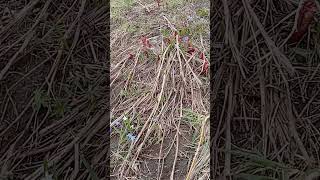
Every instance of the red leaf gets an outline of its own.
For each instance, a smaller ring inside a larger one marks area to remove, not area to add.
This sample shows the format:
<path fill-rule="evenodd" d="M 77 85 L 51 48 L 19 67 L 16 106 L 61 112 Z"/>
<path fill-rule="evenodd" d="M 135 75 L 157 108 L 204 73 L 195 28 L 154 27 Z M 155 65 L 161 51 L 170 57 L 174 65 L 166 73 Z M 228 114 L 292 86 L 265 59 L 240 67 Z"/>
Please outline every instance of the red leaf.
<path fill-rule="evenodd" d="M 171 42 L 170 38 L 164 38 L 164 42 L 168 44 L 172 43 Z"/>
<path fill-rule="evenodd" d="M 145 56 L 146 56 L 148 59 L 149 55 L 148 51 L 144 51 Z"/>
<path fill-rule="evenodd" d="M 202 67 L 201 75 L 202 74 L 207 74 L 208 73 L 208 69 L 209 65 L 207 61 L 205 61 Z"/>
<path fill-rule="evenodd" d="M 205 60 L 205 56 L 203 52 L 200 52 L 200 57 L 198 57 L 202 60 Z"/>
<path fill-rule="evenodd" d="M 141 39 L 142 43 L 144 48 L 151 48 L 152 46 L 149 41 L 145 36 L 142 36 Z"/>
<path fill-rule="evenodd" d="M 191 55 L 197 51 L 197 49 L 193 47 L 188 47 L 188 49 L 187 53 Z"/>
<path fill-rule="evenodd" d="M 129 57 L 128 58 L 129 60 L 133 60 L 134 56 L 132 53 L 129 53 Z"/>
<path fill-rule="evenodd" d="M 305 0 L 305 1 L 299 11 L 298 17 L 296 30 L 295 31 L 292 35 L 289 40 L 289 43 L 295 43 L 301 40 L 301 39 L 308 30 L 308 28 L 312 22 L 314 18 L 315 13 L 318 9 L 315 1 L 313 0 Z"/>
<path fill-rule="evenodd" d="M 177 31 L 176 31 L 174 31 L 172 35 L 174 40 L 176 37 L 177 35 L 179 39 L 179 36 Z"/>
<path fill-rule="evenodd" d="M 202 52 L 200 52 L 200 57 L 199 58 L 204 61 L 202 67 L 201 75 L 202 74 L 207 74 L 209 65 L 208 60 L 206 58 L 204 53 Z"/>

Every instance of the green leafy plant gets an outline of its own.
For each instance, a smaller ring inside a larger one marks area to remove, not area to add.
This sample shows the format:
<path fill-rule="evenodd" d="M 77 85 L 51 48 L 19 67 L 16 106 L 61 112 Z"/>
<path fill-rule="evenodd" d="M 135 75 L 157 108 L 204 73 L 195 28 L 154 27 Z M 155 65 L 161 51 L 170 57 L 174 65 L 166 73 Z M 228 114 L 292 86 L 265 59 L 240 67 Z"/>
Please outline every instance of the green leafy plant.
<path fill-rule="evenodd" d="M 190 28 L 186 27 L 184 27 L 179 30 L 179 35 L 182 36 L 188 36 L 192 33 L 191 32 Z"/>
<path fill-rule="evenodd" d="M 128 138 L 127 139 L 128 134 L 132 133 L 133 131 L 134 133 L 134 125 L 132 123 L 131 119 L 130 119 L 126 116 L 124 116 L 121 124 L 120 127 L 118 126 L 114 128 L 117 133 L 118 134 L 120 139 L 119 138 L 119 143 L 122 144 L 126 142 L 127 142 Z"/>
<path fill-rule="evenodd" d="M 130 33 L 134 33 L 138 31 L 139 30 L 139 26 L 137 25 L 132 24 L 132 22 L 125 22 L 121 25 L 121 29 L 122 29 L 127 32 Z"/>
<path fill-rule="evenodd" d="M 183 109 L 183 120 L 187 121 L 188 122 L 192 124 L 190 125 L 196 126 L 200 125 L 202 121 L 205 118 L 201 115 L 196 113 L 189 109 Z"/>
<path fill-rule="evenodd" d="M 67 104 L 63 99 L 58 99 L 54 101 L 52 105 L 53 109 L 53 113 L 52 116 L 62 117 L 66 114 L 65 113 L 67 110 L 68 109 Z"/>
<path fill-rule="evenodd" d="M 126 90 L 121 90 L 120 92 L 120 96 L 123 97 L 128 97 L 129 96 L 129 92 Z"/>
<path fill-rule="evenodd" d="M 53 180 L 54 179 L 52 174 L 50 174 L 48 168 L 49 170 L 48 166 L 48 162 L 46 159 L 44 162 L 44 177 L 41 178 L 41 180 Z"/>
<path fill-rule="evenodd" d="M 33 108 L 38 111 L 40 108 L 45 107 L 49 107 L 50 103 L 50 99 L 47 94 L 42 90 L 38 89 L 34 91 L 34 97 Z"/>
<path fill-rule="evenodd" d="M 160 31 L 162 35 L 163 36 L 168 38 L 170 35 L 171 31 L 168 29 L 161 29 Z"/>
<path fill-rule="evenodd" d="M 200 8 L 196 10 L 196 14 L 200 17 L 205 18 L 205 17 L 209 17 L 209 10 L 206 8 Z"/>
<path fill-rule="evenodd" d="M 197 23 L 193 29 L 193 33 L 194 31 L 193 35 L 196 36 L 201 35 L 199 34 L 203 34 L 207 31 L 205 31 L 206 25 L 202 23 L 199 23 L 198 25 Z"/>
<path fill-rule="evenodd" d="M 111 14 L 111 18 L 116 18 L 120 16 L 120 15 L 124 13 L 124 11 L 129 10 L 127 9 L 131 8 L 134 3 L 134 1 L 132 0 L 114 0 L 110 2 Z"/>
<path fill-rule="evenodd" d="M 133 131 L 133 127 L 131 123 L 131 120 L 130 119 L 125 117 L 123 121 L 125 128 L 126 131 L 129 132 Z"/>
<path fill-rule="evenodd" d="M 169 9 L 174 8 L 176 8 L 184 3 L 186 3 L 182 0 L 171 0 L 167 2 L 167 4 Z"/>

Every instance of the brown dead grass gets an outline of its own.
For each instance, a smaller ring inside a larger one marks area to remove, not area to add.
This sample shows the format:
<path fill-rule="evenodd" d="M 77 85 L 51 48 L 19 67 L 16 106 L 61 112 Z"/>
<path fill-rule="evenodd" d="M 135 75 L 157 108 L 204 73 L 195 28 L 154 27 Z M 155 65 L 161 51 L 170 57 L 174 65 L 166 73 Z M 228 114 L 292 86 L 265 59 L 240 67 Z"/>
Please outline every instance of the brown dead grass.
<path fill-rule="evenodd" d="M 174 39 L 174 46 L 170 47 L 165 43 L 162 29 L 166 29 L 170 32 L 182 28 L 182 22 L 186 20 L 188 15 L 196 19 L 193 3 L 188 2 L 183 6 L 177 6 L 182 14 L 178 14 L 165 6 L 159 9 L 155 2 L 141 2 L 133 4 L 133 8 L 125 12 L 128 21 L 115 21 L 111 33 L 111 45 L 112 49 L 111 62 L 111 102 L 112 124 L 114 131 L 110 140 L 119 138 L 119 133 L 115 124 L 123 123 L 123 117 L 129 117 L 134 129 L 130 132 L 137 136 L 137 140 L 133 142 L 127 140 L 121 144 L 117 141 L 113 141 L 114 147 L 111 151 L 111 158 L 114 169 L 111 174 L 118 179 L 128 178 L 167 179 L 185 179 L 190 170 L 189 177 L 208 179 L 209 157 L 209 151 L 202 142 L 197 148 L 200 135 L 208 145 L 208 128 L 204 128 L 205 134 L 200 134 L 202 122 L 206 122 L 204 117 L 208 115 L 209 105 L 208 76 L 200 75 L 202 62 L 197 55 L 193 57 L 189 56 L 179 45 L 178 41 Z M 192 40 L 195 47 L 208 54 L 208 28 L 202 36 L 194 36 Z M 143 56 L 143 50 L 140 39 L 142 35 L 148 37 L 154 49 L 149 51 L 149 58 Z M 199 114 L 194 125 L 185 119 L 186 113 L 183 109 L 190 109 L 194 113 Z M 138 26 L 139 30 L 130 33 L 129 26 Z M 121 24 L 128 23 L 127 29 L 121 29 Z M 187 27 L 196 27 L 191 22 Z M 128 59 L 130 53 L 134 55 L 132 59 Z M 207 20 L 205 27 L 209 28 Z M 153 151 L 150 155 L 150 147 Z M 195 153 L 197 157 L 193 160 Z"/>
<path fill-rule="evenodd" d="M 88 1 L 84 0 L 68 1 L 37 1 L 11 1 L 1 2 L 0 10 L 3 14 L 0 30 L 0 115 L 0 179 L 39 179 L 52 176 L 56 179 L 84 179 L 88 176 L 93 176 L 90 165 L 98 177 L 105 177 L 107 172 L 108 152 L 108 114 L 106 110 L 108 103 L 107 89 L 108 85 L 107 63 L 106 34 L 108 18 L 106 5 L 104 1 Z"/>
<path fill-rule="evenodd" d="M 305 37 L 297 46 L 303 50 L 310 52 L 310 55 L 301 56 L 295 48 L 287 44 L 290 34 L 294 29 L 296 10 L 300 5 L 294 1 L 251 1 L 247 0 L 237 1 L 222 0 L 214 2 L 213 37 L 213 43 L 217 45 L 212 62 L 216 70 L 214 78 L 212 104 L 214 108 L 214 118 L 213 127 L 214 137 L 212 146 L 213 170 L 214 176 L 222 178 L 229 176 L 236 177 L 266 178 L 303 179 L 308 177 L 310 172 L 317 172 L 319 164 L 319 139 L 318 122 L 314 119 L 319 114 L 317 102 L 319 84 L 317 79 L 319 75 L 317 68 L 319 64 L 317 60 L 319 55 L 315 47 L 318 47 L 318 32 L 313 31 L 317 24 L 313 24 Z M 220 48 L 218 44 L 224 44 Z"/>

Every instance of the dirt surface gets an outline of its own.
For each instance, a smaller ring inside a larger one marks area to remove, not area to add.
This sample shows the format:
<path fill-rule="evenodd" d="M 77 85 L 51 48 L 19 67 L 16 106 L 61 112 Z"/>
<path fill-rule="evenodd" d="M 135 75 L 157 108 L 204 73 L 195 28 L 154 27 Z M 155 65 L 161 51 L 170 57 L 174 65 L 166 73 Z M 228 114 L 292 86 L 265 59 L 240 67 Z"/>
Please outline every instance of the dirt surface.
<path fill-rule="evenodd" d="M 174 139 L 177 134 L 171 133 L 166 136 L 161 148 L 161 144 L 153 144 L 145 148 L 141 156 L 142 176 L 145 176 L 145 179 L 156 179 L 159 175 L 163 179 L 170 179 L 171 174 L 176 152 L 174 147 L 176 146 Z M 192 134 L 188 133 L 187 127 L 181 127 L 181 135 L 179 135 L 179 139 L 180 139 L 178 147 L 179 147 L 176 165 L 175 170 L 175 174 L 174 179 L 185 179 L 185 175 L 186 175 L 188 171 L 187 167 L 189 167 L 192 159 L 188 159 L 194 155 L 194 148 L 186 147 L 185 146 L 191 143 Z M 160 149 L 162 154 L 160 157 Z M 159 165 L 159 157 L 161 160 Z"/>

